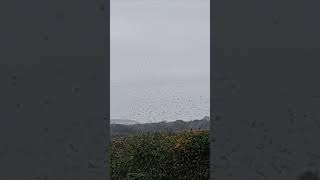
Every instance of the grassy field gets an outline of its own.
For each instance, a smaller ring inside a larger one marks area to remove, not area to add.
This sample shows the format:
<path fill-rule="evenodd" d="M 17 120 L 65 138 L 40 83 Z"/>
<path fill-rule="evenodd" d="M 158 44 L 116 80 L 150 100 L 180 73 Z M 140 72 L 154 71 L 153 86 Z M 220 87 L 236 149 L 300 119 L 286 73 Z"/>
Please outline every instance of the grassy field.
<path fill-rule="evenodd" d="M 126 179 L 133 180 L 170 180 L 189 179 L 196 180 L 209 179 L 209 167 L 210 161 L 209 156 L 210 152 L 209 141 L 209 131 L 187 131 L 189 132 L 173 133 L 150 133 L 138 134 L 125 137 L 117 137 L 112 139 L 111 170 L 111 176 L 113 180 L 122 180 Z"/>

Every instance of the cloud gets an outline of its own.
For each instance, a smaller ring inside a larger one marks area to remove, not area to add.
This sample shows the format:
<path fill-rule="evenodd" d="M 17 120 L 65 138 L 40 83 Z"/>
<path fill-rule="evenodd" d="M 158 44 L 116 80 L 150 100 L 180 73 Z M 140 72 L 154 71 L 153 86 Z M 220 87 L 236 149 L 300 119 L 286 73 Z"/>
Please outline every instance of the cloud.
<path fill-rule="evenodd" d="M 146 1 L 142 0 L 113 0 L 111 4 L 111 74 L 112 78 L 121 79 L 132 78 L 132 74 L 136 74 L 135 78 L 142 78 L 149 74 L 161 74 L 165 75 L 171 72 L 173 67 L 177 75 L 177 72 L 186 73 L 189 69 L 191 74 L 195 72 L 210 72 L 208 67 L 210 50 L 209 48 L 210 38 L 209 19 L 209 0 L 198 1 L 178 0 L 173 1 L 157 0 L 150 0 Z"/>
<path fill-rule="evenodd" d="M 210 15 L 209 6 L 210 0 L 111 0 L 111 106 L 111 116 L 131 119 L 137 111 L 145 109 L 156 112 L 158 109 L 147 109 L 149 102 L 154 102 L 154 94 L 148 95 L 142 91 L 150 92 L 165 91 L 165 95 L 157 93 L 157 97 L 165 99 L 163 102 L 169 102 L 172 97 L 184 92 L 185 96 L 194 98 L 194 100 L 199 99 L 199 96 L 205 97 L 209 97 L 210 61 Z M 185 102 L 181 102 L 181 110 L 180 114 L 172 116 L 172 118 L 193 118 L 197 116 L 195 112 L 188 112 L 188 108 Z M 202 104 L 196 103 L 200 110 L 199 114 L 207 115 L 209 107 L 209 103 Z M 171 113 L 167 114 L 162 118 L 168 118 L 178 109 L 172 109 Z M 148 119 L 147 114 L 142 114 L 136 118 Z M 138 103 L 135 98 L 140 99 L 142 103 Z M 170 94 L 178 90 L 179 94 Z M 155 108 L 159 105 L 155 103 Z"/>

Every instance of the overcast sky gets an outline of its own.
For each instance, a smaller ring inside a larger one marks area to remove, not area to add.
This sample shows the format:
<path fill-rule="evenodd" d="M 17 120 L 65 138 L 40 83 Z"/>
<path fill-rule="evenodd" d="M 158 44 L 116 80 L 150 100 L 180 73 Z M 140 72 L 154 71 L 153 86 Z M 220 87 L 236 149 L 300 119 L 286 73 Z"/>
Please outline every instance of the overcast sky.
<path fill-rule="evenodd" d="M 209 97 L 210 50 L 210 21 L 209 0 L 111 0 L 111 93 L 111 118 L 123 118 L 134 119 L 145 122 L 148 117 L 150 120 L 150 112 L 148 115 L 130 111 L 144 111 L 147 109 L 156 114 L 157 109 L 146 108 L 153 101 L 158 108 L 160 103 L 155 96 L 163 96 L 161 104 L 167 105 L 172 98 L 184 94 L 186 98 L 195 100 L 196 97 Z M 153 121 L 165 120 L 169 120 L 176 118 L 196 118 L 187 114 L 187 112 L 181 112 L 181 116 L 175 112 L 168 112 L 161 115 L 152 115 Z M 203 116 L 209 114 L 207 107 L 203 107 Z M 137 98 L 142 101 L 144 105 L 137 105 Z M 158 94 L 152 95 L 155 90 L 161 91 Z M 179 90 L 179 94 L 172 94 L 175 90 Z M 189 88 L 197 86 L 193 91 Z M 181 102 L 180 106 L 187 106 Z M 145 89 L 147 92 L 142 93 Z"/>

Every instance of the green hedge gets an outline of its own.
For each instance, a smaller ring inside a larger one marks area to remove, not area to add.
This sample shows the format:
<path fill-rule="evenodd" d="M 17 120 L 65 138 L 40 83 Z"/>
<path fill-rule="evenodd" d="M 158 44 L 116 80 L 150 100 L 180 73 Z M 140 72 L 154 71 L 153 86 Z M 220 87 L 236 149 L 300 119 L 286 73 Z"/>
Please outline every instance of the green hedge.
<path fill-rule="evenodd" d="M 191 131 L 176 134 L 170 133 L 148 133 L 132 135 L 127 137 L 117 137 L 112 140 L 111 169 L 111 177 L 115 180 L 132 179 L 141 180 L 145 179 L 168 180 L 191 179 L 209 179 L 209 167 L 210 161 L 209 156 L 210 152 L 209 141 L 209 133 L 206 131 Z"/>

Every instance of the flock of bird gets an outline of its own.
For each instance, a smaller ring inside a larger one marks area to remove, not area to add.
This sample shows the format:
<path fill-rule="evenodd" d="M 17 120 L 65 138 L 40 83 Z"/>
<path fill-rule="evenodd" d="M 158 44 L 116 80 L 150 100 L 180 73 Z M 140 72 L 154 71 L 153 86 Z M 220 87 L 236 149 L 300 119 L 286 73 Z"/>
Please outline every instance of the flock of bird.
<path fill-rule="evenodd" d="M 159 86 L 155 87 L 119 87 L 115 91 L 119 94 L 114 96 L 110 106 L 114 106 L 114 111 L 118 111 L 122 113 L 123 118 L 135 120 L 142 123 L 147 123 L 165 121 L 174 121 L 179 119 L 184 120 L 191 120 L 200 119 L 205 116 L 209 114 L 210 110 L 210 106 L 209 91 L 199 91 L 198 93 L 197 87 L 179 86 L 174 87 L 170 86 Z M 111 118 L 113 113 L 111 108 Z M 123 100 L 117 101 L 118 98 Z M 112 104 L 117 102 L 119 104 Z"/>

